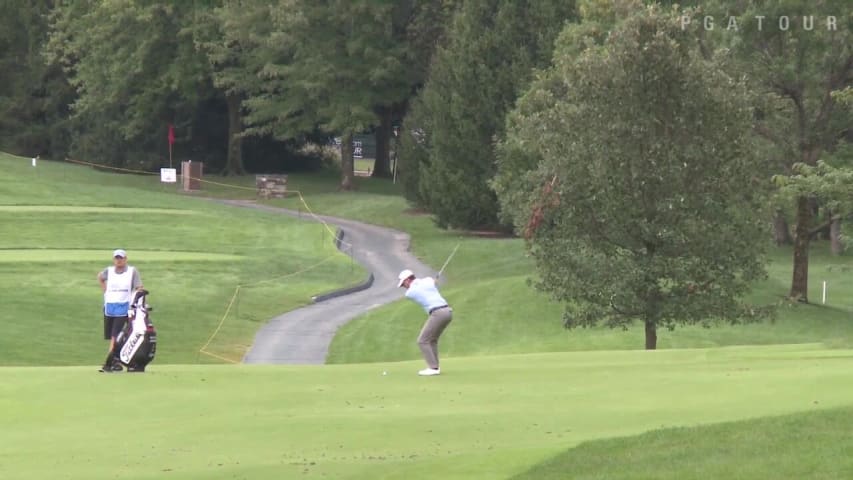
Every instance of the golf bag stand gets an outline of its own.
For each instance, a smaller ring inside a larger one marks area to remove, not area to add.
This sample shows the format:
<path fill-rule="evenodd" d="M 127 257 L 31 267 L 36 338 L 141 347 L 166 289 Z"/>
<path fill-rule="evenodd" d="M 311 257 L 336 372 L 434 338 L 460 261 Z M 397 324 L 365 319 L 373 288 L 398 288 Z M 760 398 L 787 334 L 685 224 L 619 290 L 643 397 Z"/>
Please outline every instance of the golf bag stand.
<path fill-rule="evenodd" d="M 144 372 L 147 365 L 154 359 L 156 352 L 157 335 L 150 317 L 151 306 L 147 304 L 146 299 L 149 293 L 146 289 L 135 292 L 128 314 L 128 321 L 124 328 L 117 337 L 114 351 L 115 359 L 127 368 L 127 372 Z"/>

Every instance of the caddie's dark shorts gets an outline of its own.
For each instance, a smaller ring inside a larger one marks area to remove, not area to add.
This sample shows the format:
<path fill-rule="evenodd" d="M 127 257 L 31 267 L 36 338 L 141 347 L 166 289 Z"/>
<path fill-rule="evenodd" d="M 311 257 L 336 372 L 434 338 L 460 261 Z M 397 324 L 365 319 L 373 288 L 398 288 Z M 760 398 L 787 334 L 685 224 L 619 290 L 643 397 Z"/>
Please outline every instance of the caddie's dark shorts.
<path fill-rule="evenodd" d="M 128 320 L 128 316 L 114 317 L 108 316 L 104 316 L 104 339 L 108 340 L 117 336 L 123 329 L 125 325 Z"/>

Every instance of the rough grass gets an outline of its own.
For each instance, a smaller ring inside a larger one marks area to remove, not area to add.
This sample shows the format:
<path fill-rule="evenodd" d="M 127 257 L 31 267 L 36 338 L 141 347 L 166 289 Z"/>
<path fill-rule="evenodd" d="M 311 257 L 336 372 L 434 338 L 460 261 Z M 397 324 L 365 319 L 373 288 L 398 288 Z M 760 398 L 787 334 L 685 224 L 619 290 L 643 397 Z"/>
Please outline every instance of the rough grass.
<path fill-rule="evenodd" d="M 603 328 L 566 331 L 561 326 L 561 308 L 527 284 L 536 278 L 531 260 L 525 256 L 523 243 L 517 239 L 475 237 L 463 232 L 438 230 L 428 215 L 414 214 L 399 194 L 399 187 L 386 180 L 356 178 L 356 192 L 337 192 L 337 175 L 322 174 L 289 174 L 288 188 L 303 195 L 267 202 L 297 210 L 336 215 L 400 229 L 412 234 L 412 251 L 437 270 L 459 242 L 460 250 L 446 269 L 443 291 L 456 309 L 456 319 L 442 342 L 443 353 L 449 356 L 544 351 L 642 348 L 642 330 L 638 327 L 619 332 Z M 853 266 L 853 256 L 830 257 L 825 242 L 816 242 L 811 255 L 810 282 L 811 305 L 781 305 L 777 322 L 736 326 L 720 325 L 713 328 L 685 327 L 659 333 L 659 348 L 711 347 L 728 345 L 821 342 L 841 347 L 851 345 L 853 318 L 853 282 L 849 274 Z M 420 358 L 413 341 L 423 321 L 419 308 L 403 301 L 373 311 L 344 327 L 334 341 L 329 358 L 330 362 L 355 362 Z M 145 208 L 175 209 L 174 197 L 193 202 L 175 193 L 175 187 L 158 185 L 156 177 L 100 173 L 65 164 L 56 164 L 40 177 L 66 178 L 67 188 L 82 188 L 94 199 L 114 182 L 121 189 L 129 187 L 155 195 Z M 757 284 L 749 296 L 758 303 L 777 303 L 784 297 L 790 282 L 791 261 L 788 249 L 771 249 L 768 281 Z M 254 198 L 253 176 L 230 178 L 215 178 L 203 185 L 203 195 Z M 205 243 L 204 239 L 192 239 L 188 242 L 173 242 L 157 247 L 172 251 L 187 251 L 187 244 Z M 821 306 L 821 282 L 829 281 L 828 304 Z M 188 210 L 206 215 L 207 203 L 196 201 Z M 71 232 L 85 230 L 84 221 L 63 227 Z M 22 163 L 20 175 L 33 174 L 27 163 Z M 32 236 L 44 231 L 36 224 Z M 77 219 L 93 218 L 82 213 Z M 103 187 L 91 190 L 93 182 Z M 116 203 L 106 197 L 102 203 Z"/>
<path fill-rule="evenodd" d="M 459 249 L 445 270 L 443 292 L 455 309 L 455 320 L 442 340 L 442 351 L 448 355 L 466 355 L 552 351 L 643 348 L 643 329 L 638 325 L 625 331 L 602 328 L 567 330 L 562 328 L 562 308 L 528 284 L 537 279 L 531 260 L 527 257 L 521 239 L 474 237 L 466 232 L 437 230 L 428 215 L 412 215 L 404 201 L 386 190 L 390 184 L 375 188 L 373 179 L 362 179 L 363 188 L 357 193 L 334 193 L 334 184 L 328 184 L 324 193 L 321 178 L 306 188 L 308 205 L 316 212 L 356 219 L 403 230 L 412 234 L 412 250 L 428 264 L 438 270 L 458 243 Z M 816 241 L 812 247 L 810 269 L 810 305 L 791 305 L 783 300 L 790 286 L 791 268 L 791 250 L 786 248 L 769 248 L 768 279 L 755 285 L 747 297 L 757 304 L 779 304 L 778 315 L 774 322 L 732 326 L 724 323 L 710 328 L 691 326 L 659 331 L 659 348 L 684 348 L 735 345 L 822 342 L 837 346 L 853 346 L 853 255 L 831 256 L 826 242 Z M 331 346 L 329 361 L 335 363 L 414 359 L 421 355 L 414 342 L 424 319 L 422 311 L 410 302 L 402 301 L 376 309 L 342 327 Z M 301 208 L 298 198 L 273 202 L 291 208 Z M 829 285 L 826 305 L 820 304 L 823 280 Z"/>
<path fill-rule="evenodd" d="M 355 192 L 337 192 L 337 177 L 333 175 L 292 175 L 288 185 L 303 194 L 305 202 L 297 196 L 268 203 L 293 209 L 350 218 L 401 230 L 412 234 L 412 251 L 437 271 L 458 243 L 460 248 L 445 271 L 442 291 L 455 308 L 455 320 L 442 340 L 442 352 L 448 356 L 528 352 L 643 348 L 643 331 L 639 325 L 625 331 L 603 328 L 567 330 L 562 328 L 562 308 L 529 286 L 536 279 L 534 267 L 520 239 L 474 235 L 468 232 L 438 230 L 431 217 L 414 211 L 400 196 L 399 186 L 385 180 L 357 178 Z M 791 305 L 783 300 L 790 286 L 791 270 L 791 249 L 769 248 L 768 279 L 755 285 L 747 297 L 757 304 L 779 304 L 776 321 L 745 325 L 719 324 L 710 329 L 699 326 L 690 326 L 659 332 L 658 348 L 686 348 L 757 344 L 761 345 L 818 342 L 838 347 L 853 346 L 853 255 L 831 256 L 826 241 L 814 241 L 810 258 L 810 305 Z M 378 308 L 342 327 L 332 345 L 328 360 L 335 363 L 415 359 L 421 355 L 414 341 L 424 320 L 420 308 L 402 300 L 389 306 Z M 821 303 L 822 281 L 828 281 L 827 305 Z"/>
<path fill-rule="evenodd" d="M 164 187 L 152 176 L 110 174 L 74 165 L 43 161 L 35 169 L 21 159 L 0 154 L 0 167 L 5 173 L 0 179 L 0 224 L 0 291 L 4 291 L 0 320 L 5 332 L 0 338 L 0 365 L 50 365 L 99 364 L 107 346 L 102 338 L 101 295 L 95 274 L 110 264 L 114 248 L 127 248 L 130 263 L 139 269 L 155 310 L 152 316 L 163 342 L 156 361 L 166 363 L 222 362 L 220 358 L 198 353 L 216 330 L 220 329 L 206 350 L 224 358 L 239 362 L 261 324 L 274 316 L 310 302 L 313 295 L 355 283 L 365 276 L 361 268 L 334 248 L 330 233 L 321 225 L 280 216 L 232 208 L 177 193 L 172 186 Z"/>

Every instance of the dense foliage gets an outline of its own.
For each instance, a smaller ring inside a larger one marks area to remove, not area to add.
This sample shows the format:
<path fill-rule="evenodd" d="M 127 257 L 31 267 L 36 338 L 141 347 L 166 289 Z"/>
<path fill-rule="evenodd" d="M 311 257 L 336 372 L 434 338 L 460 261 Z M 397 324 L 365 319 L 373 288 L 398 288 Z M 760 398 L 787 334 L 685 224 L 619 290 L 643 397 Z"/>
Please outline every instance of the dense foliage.
<path fill-rule="evenodd" d="M 645 324 L 646 348 L 656 348 L 656 328 L 721 320 L 737 321 L 756 317 L 756 310 L 740 301 L 750 284 L 764 275 L 765 224 L 760 216 L 770 172 L 756 156 L 750 128 L 753 114 L 749 90 L 743 82 L 726 74 L 723 63 L 703 58 L 694 37 L 679 27 L 679 16 L 650 7 L 619 23 L 601 46 L 590 40 L 588 48 L 579 53 L 557 47 L 554 67 L 541 75 L 509 117 L 506 140 L 501 144 L 501 168 L 506 162 L 510 178 L 498 177 L 495 186 L 503 207 L 519 231 L 523 231 L 543 279 L 538 286 L 566 305 L 565 322 L 568 327 L 594 325 L 600 322 L 619 328 L 639 319 Z M 519 177 L 517 163 L 536 159 L 536 168 Z"/>
<path fill-rule="evenodd" d="M 624 112 L 589 106 L 590 118 L 568 127 L 571 118 L 591 96 L 578 96 L 584 85 L 570 87 L 558 73 L 572 68 L 577 59 L 616 43 L 620 24 L 645 11 L 667 12 L 677 23 L 679 51 L 690 50 L 689 62 L 706 62 L 719 70 L 708 81 L 732 81 L 748 90 L 741 106 L 752 114 L 715 117 L 716 142 L 740 145 L 743 161 L 751 161 L 754 180 L 782 187 L 773 205 L 746 205 L 744 215 L 757 222 L 774 222 L 776 240 L 794 244 L 790 298 L 808 302 L 808 251 L 815 238 L 829 238 L 834 254 L 843 252 L 842 224 L 850 218 L 845 187 L 851 167 L 853 60 L 853 17 L 845 0 L 767 2 L 758 0 L 661 1 L 623 0 L 398 0 L 275 0 L 268 2 L 213 0 L 186 2 L 123 0 L 0 2 L 0 149 L 27 156 L 70 157 L 114 166 L 151 170 L 187 159 L 205 162 L 207 172 L 234 173 L 304 169 L 320 165 L 320 160 L 293 153 L 324 150 L 307 144 L 341 143 L 341 189 L 355 188 L 353 137 L 375 135 L 374 177 L 395 177 L 409 202 L 430 212 L 442 228 L 528 230 L 517 214 L 550 179 L 535 175 L 565 176 L 565 167 L 545 160 L 558 143 L 598 125 L 601 144 L 612 147 L 635 140 L 634 131 L 612 132 Z M 713 177 L 722 146 L 696 152 L 695 176 Z M 663 82 L 672 65 L 650 63 L 648 74 Z M 624 201 L 624 191 L 603 194 L 609 203 Z M 525 122 L 540 122 L 541 130 L 525 133 Z M 172 124 L 176 139 L 171 149 L 166 134 Z M 543 211 L 537 211 L 533 223 L 545 221 Z M 562 177 L 551 190 L 566 188 Z M 740 218 L 730 217 L 728 226 L 739 225 Z M 532 146 L 551 141 L 542 152 Z"/>
<path fill-rule="evenodd" d="M 448 28 L 446 43 L 438 48 L 427 82 L 412 113 L 414 118 L 406 124 L 409 135 L 420 135 L 420 139 L 410 137 L 405 146 L 406 159 L 408 196 L 423 204 L 436 215 L 439 225 L 455 227 L 494 227 L 498 225 L 496 197 L 487 184 L 495 172 L 494 138 L 503 134 L 504 114 L 514 103 L 519 93 L 530 80 L 533 68 L 546 66 L 551 56 L 554 39 L 575 11 L 573 3 L 562 0 L 535 1 L 471 0 L 464 3 Z"/>

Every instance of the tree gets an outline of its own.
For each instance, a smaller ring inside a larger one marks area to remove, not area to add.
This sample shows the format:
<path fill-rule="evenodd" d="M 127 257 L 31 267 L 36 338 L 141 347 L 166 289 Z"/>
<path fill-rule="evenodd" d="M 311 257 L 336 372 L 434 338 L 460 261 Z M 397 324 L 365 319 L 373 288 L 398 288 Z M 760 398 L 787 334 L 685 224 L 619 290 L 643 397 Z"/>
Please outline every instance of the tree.
<path fill-rule="evenodd" d="M 719 8 L 706 10 L 723 12 L 736 18 L 738 31 L 717 29 L 716 41 L 722 46 L 730 47 L 739 61 L 734 71 L 747 75 L 755 89 L 765 94 L 766 107 L 761 111 L 754 130 L 776 146 L 775 156 L 781 159 L 780 173 L 791 173 L 794 164 L 816 166 L 818 161 L 844 138 L 852 119 L 850 109 L 838 108 L 838 102 L 831 92 L 843 89 L 853 83 L 853 32 L 850 28 L 849 17 L 835 17 L 849 11 L 849 3 L 842 0 L 831 0 L 808 3 L 787 0 L 778 2 L 723 2 Z M 794 300 L 808 302 L 808 283 L 809 247 L 812 236 L 816 233 L 815 218 L 810 199 L 804 196 L 797 198 L 794 225 L 793 273 L 789 296 Z M 694 28 L 701 28 L 701 21 L 693 21 Z M 727 18 L 720 14 L 716 18 Z"/>
<path fill-rule="evenodd" d="M 271 12 L 274 39 L 252 53 L 266 62 L 258 73 L 263 83 L 259 90 L 250 94 L 245 103 L 247 107 L 248 134 L 271 134 L 280 139 L 299 138 L 317 131 L 347 137 L 374 129 L 377 148 L 373 176 L 390 177 L 390 142 L 393 126 L 405 113 L 409 100 L 423 83 L 432 49 L 455 2 L 451 0 L 431 1 L 404 0 L 397 2 L 353 1 L 331 0 L 320 2 L 301 0 L 281 0 Z M 343 139 L 341 189 L 352 188 L 354 175 L 351 145 Z"/>
<path fill-rule="evenodd" d="M 61 70 L 54 66 L 48 66 L 42 55 L 42 49 L 47 39 L 47 18 L 54 2 L 46 0 L 28 2 L 24 8 L 16 2 L 0 2 L 0 69 L 3 73 L 3 80 L 0 84 L 0 147 L 26 156 L 57 156 L 66 153 L 69 141 L 65 118 L 67 114 L 67 104 L 73 101 L 73 92 Z"/>
<path fill-rule="evenodd" d="M 434 118 L 428 113 L 420 96 L 414 99 L 413 104 L 404 120 L 400 134 L 400 151 L 398 155 L 398 174 L 404 196 L 408 202 L 418 207 L 425 208 L 429 203 L 420 189 L 421 170 L 427 168 L 429 164 L 430 145 L 427 131 L 433 131 L 431 120 Z"/>
<path fill-rule="evenodd" d="M 753 113 L 749 91 L 743 82 L 725 74 L 720 59 L 704 60 L 693 35 L 680 28 L 678 12 L 652 6 L 633 14 L 613 28 L 602 46 L 592 38 L 581 44 L 558 41 L 552 68 L 540 75 L 507 119 L 507 138 L 499 144 L 498 171 L 515 171 L 515 162 L 536 161 L 537 168 L 512 181 L 499 174 L 493 183 L 503 208 L 519 232 L 524 232 L 542 280 L 536 286 L 565 304 L 564 323 L 567 327 L 605 325 L 624 328 L 636 319 L 645 325 L 645 348 L 655 349 L 658 328 L 723 320 L 735 323 L 757 317 L 763 311 L 744 304 L 741 299 L 753 281 L 763 277 L 764 223 L 753 214 L 764 205 L 768 171 L 755 156 L 756 149 L 750 131 Z M 577 35 L 569 26 L 562 37 Z"/>
<path fill-rule="evenodd" d="M 454 16 L 444 44 L 437 49 L 426 84 L 417 101 L 419 125 L 409 125 L 408 131 L 418 130 L 430 140 L 425 145 L 429 156 L 416 167 L 411 167 L 411 161 L 421 157 L 407 158 L 406 168 L 418 173 L 418 194 L 407 193 L 408 198 L 420 198 L 436 216 L 438 224 L 443 227 L 498 227 L 497 201 L 487 182 L 495 173 L 494 139 L 502 134 L 505 114 L 514 103 L 518 94 L 530 80 L 534 68 L 546 66 L 553 50 L 553 42 L 566 21 L 574 16 L 574 3 L 561 0 L 534 1 L 473 0 L 464 2 Z"/>
<path fill-rule="evenodd" d="M 555 49 L 561 55 L 554 55 L 553 62 L 560 68 L 567 68 L 566 63 L 571 62 L 591 45 L 603 45 L 609 35 L 619 22 L 644 8 L 641 0 L 580 0 L 578 4 L 579 22 L 571 24 L 560 33 L 555 42 Z M 503 145 L 504 150 L 500 156 L 497 173 L 490 183 L 492 187 L 500 190 L 503 196 L 500 200 L 500 204 L 518 205 L 524 202 L 523 196 L 528 192 L 525 177 L 538 168 L 541 159 L 535 152 L 516 148 L 510 156 L 505 151 L 513 143 L 509 142 Z M 523 107 L 525 115 L 534 115 L 538 112 L 548 110 L 558 97 L 565 95 L 565 85 L 560 77 L 550 72 L 550 65 L 548 69 L 535 71 L 533 75 L 537 88 L 528 90 L 522 103 L 516 107 L 519 112 Z M 511 209 L 502 208 L 499 212 L 502 222 L 513 225 Z"/>
<path fill-rule="evenodd" d="M 846 132 L 846 140 L 833 154 L 833 158 L 829 159 L 831 163 L 849 171 L 853 168 L 853 125 Z M 841 234 L 843 217 L 840 215 L 833 215 L 830 209 L 830 244 L 831 252 L 836 255 L 840 255 L 845 249 Z M 849 109 L 853 108 L 853 87 L 848 86 L 841 90 L 832 93 L 841 108 Z M 853 208 L 847 208 L 848 213 L 853 211 Z M 849 189 L 846 194 L 849 199 L 850 194 Z M 848 221 L 852 215 L 848 214 Z M 847 187 L 852 186 L 848 182 Z"/>
<path fill-rule="evenodd" d="M 375 131 L 376 145 L 376 157 L 372 176 L 390 178 L 392 174 L 390 166 L 390 138 L 393 133 L 394 124 L 400 122 L 407 112 L 410 100 L 422 87 L 426 79 L 434 50 L 443 36 L 449 20 L 459 0 L 420 1 L 416 0 L 402 0 L 395 3 L 395 7 L 392 11 L 392 41 L 404 46 L 402 62 L 407 66 L 404 77 L 400 79 L 408 85 L 408 91 L 403 92 L 403 97 L 395 99 L 389 98 L 382 104 L 376 107 L 379 122 Z"/>
<path fill-rule="evenodd" d="M 399 28 L 394 18 L 409 18 L 398 10 L 407 8 L 410 2 L 389 2 L 329 0 L 318 2 L 303 0 L 281 0 L 272 21 L 281 44 L 269 46 L 264 54 L 269 60 L 260 73 L 265 81 L 261 92 L 247 98 L 249 133 L 271 133 L 278 139 L 296 138 L 318 129 L 329 134 L 342 135 L 342 175 L 340 189 L 347 190 L 353 188 L 354 166 L 350 141 L 353 135 L 380 125 L 391 128 L 379 117 L 409 96 L 412 88 L 409 68 L 405 61 L 407 48 L 395 35 Z M 383 142 L 387 153 L 387 131 Z"/>
<path fill-rule="evenodd" d="M 238 0 L 226 0 L 217 8 L 197 8 L 191 25 L 187 30 L 191 31 L 197 48 L 204 54 L 210 65 L 213 85 L 223 92 L 228 114 L 228 136 L 227 173 L 238 174 L 245 173 L 242 157 L 243 123 L 243 99 L 251 93 L 261 91 L 261 80 L 258 75 L 263 67 L 264 57 L 257 54 L 272 35 L 271 8 L 268 4 Z"/>
<path fill-rule="evenodd" d="M 779 175 L 774 178 L 781 188 L 784 195 L 797 200 L 804 197 L 817 199 L 825 205 L 829 214 L 824 225 L 818 228 L 833 228 L 831 251 L 835 254 L 840 254 L 843 250 L 843 245 L 840 238 L 840 223 L 843 218 L 853 214 L 853 168 L 836 167 L 820 159 L 814 167 L 803 163 L 795 164 L 792 169 L 792 175 L 788 176 Z M 848 158 L 853 158 L 853 148 L 847 146 L 843 154 Z"/>
<path fill-rule="evenodd" d="M 208 117 L 213 110 L 209 108 L 200 115 L 199 111 L 218 99 L 233 112 L 222 119 L 226 122 L 232 121 L 231 130 L 221 148 L 229 153 L 224 171 L 238 173 L 242 171 L 238 134 L 234 135 L 233 113 L 239 106 L 228 93 L 233 86 L 218 90 L 214 88 L 210 60 L 197 49 L 194 32 L 216 30 L 215 26 L 199 26 L 199 22 L 213 19 L 208 14 L 218 2 L 141 2 L 130 0 L 101 1 L 83 0 L 79 2 L 62 3 L 51 13 L 50 34 L 45 50 L 50 62 L 64 68 L 77 92 L 71 116 L 75 139 L 71 153 L 102 163 L 150 168 L 162 164 L 160 152 L 164 150 L 168 123 L 187 125 L 187 132 L 200 117 Z M 208 131 L 196 135 L 219 137 Z"/>

